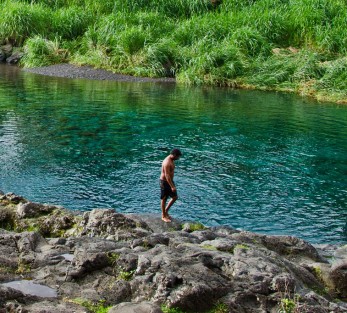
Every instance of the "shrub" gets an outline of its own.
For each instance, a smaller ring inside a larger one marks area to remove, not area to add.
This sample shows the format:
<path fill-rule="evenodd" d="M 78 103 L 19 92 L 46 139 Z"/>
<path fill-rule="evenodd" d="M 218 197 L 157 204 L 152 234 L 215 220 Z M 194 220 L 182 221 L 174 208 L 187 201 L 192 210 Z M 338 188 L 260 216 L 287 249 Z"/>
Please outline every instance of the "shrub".
<path fill-rule="evenodd" d="M 29 67 L 36 67 L 49 65 L 59 63 L 66 62 L 68 56 L 66 50 L 59 48 L 59 42 L 57 39 L 54 41 L 50 41 L 41 37 L 42 36 L 36 36 L 36 37 L 29 39 L 24 47 L 25 55 L 21 61 L 24 66 Z"/>

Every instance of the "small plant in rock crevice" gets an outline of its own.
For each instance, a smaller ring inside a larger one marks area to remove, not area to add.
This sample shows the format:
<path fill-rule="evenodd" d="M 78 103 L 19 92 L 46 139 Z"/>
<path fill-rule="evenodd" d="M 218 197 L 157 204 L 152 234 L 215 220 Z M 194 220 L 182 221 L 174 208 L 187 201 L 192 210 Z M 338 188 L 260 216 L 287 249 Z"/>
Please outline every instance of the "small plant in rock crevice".
<path fill-rule="evenodd" d="M 135 272 L 134 270 L 130 271 L 128 271 L 120 270 L 119 274 L 118 275 L 118 279 L 124 280 L 127 281 L 131 280 Z"/>

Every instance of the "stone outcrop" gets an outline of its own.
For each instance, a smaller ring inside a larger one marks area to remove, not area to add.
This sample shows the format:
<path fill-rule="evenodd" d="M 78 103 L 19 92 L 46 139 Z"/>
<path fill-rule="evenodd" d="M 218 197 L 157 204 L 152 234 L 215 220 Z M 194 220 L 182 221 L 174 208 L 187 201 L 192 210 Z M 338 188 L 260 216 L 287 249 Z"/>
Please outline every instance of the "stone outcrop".
<path fill-rule="evenodd" d="M 13 194 L 0 193 L 0 312 L 96 312 L 100 307 L 109 308 L 109 313 L 160 313 L 170 308 L 188 312 L 230 312 L 234 313 L 289 312 L 347 312 L 347 304 L 340 300 L 347 295 L 346 276 L 347 248 L 323 244 L 317 248 L 298 238 L 287 236 L 268 236 L 237 230 L 230 227 L 197 227 L 192 223 L 183 224 L 176 220 L 169 224 L 163 223 L 158 215 L 125 215 L 109 209 L 98 209 L 78 214 L 57 206 L 34 203 Z M 19 286 L 31 281 L 32 290 L 19 289 L 8 283 L 16 282 Z M 44 295 L 42 287 L 54 291 L 51 296 Z"/>
<path fill-rule="evenodd" d="M 6 62 L 6 63 L 14 65 L 14 64 L 18 64 L 21 59 L 24 55 L 24 53 L 15 49 L 14 48 L 11 44 L 8 44 L 0 46 L 0 62 Z"/>

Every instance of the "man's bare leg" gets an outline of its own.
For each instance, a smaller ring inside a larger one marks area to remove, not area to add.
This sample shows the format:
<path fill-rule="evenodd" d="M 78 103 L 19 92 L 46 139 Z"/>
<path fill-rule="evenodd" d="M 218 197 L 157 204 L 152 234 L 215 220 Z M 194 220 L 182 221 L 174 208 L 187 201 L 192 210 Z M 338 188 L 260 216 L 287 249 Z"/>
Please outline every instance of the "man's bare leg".
<path fill-rule="evenodd" d="M 173 197 L 169 202 L 165 209 L 165 214 L 164 214 L 166 218 L 168 218 L 171 222 L 171 218 L 168 213 L 168 212 L 170 208 L 175 202 L 178 198 L 179 197 Z"/>
<path fill-rule="evenodd" d="M 165 206 L 166 206 L 167 197 L 163 197 L 165 198 L 161 199 L 161 204 L 162 216 L 162 220 L 165 222 L 171 222 L 171 220 L 169 219 L 167 215 Z M 170 205 L 171 200 L 169 203 Z"/>

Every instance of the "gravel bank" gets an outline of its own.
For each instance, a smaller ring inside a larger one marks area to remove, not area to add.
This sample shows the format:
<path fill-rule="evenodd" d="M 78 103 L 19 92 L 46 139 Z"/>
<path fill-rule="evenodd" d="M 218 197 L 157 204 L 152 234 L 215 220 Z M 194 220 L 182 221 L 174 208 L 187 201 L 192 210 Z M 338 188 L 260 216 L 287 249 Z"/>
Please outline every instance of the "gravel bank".
<path fill-rule="evenodd" d="M 156 78 L 136 77 L 128 75 L 116 74 L 109 71 L 104 70 L 100 69 L 95 69 L 91 67 L 87 66 L 77 66 L 69 64 L 59 64 L 43 67 L 33 68 L 27 69 L 23 69 L 24 71 L 38 74 L 42 75 L 58 77 L 73 78 L 81 78 L 95 80 L 111 80 L 115 81 L 136 82 L 160 82 L 175 83 L 175 78 Z"/>

